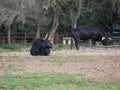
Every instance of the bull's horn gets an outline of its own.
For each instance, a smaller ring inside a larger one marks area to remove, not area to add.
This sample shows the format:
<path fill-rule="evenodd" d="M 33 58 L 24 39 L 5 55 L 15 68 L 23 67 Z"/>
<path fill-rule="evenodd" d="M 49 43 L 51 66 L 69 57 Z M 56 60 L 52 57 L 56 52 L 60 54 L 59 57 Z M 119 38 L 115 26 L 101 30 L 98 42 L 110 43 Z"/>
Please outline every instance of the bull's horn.
<path fill-rule="evenodd" d="M 110 38 L 109 36 L 109 40 L 112 40 L 111 36 Z"/>
<path fill-rule="evenodd" d="M 51 36 L 50 34 L 48 40 L 50 40 Z"/>
<path fill-rule="evenodd" d="M 106 39 L 104 38 L 106 37 L 102 37 L 102 40 Z"/>
<path fill-rule="evenodd" d="M 42 39 L 46 40 L 44 39 L 48 39 L 48 34 L 46 34 L 46 36 Z"/>

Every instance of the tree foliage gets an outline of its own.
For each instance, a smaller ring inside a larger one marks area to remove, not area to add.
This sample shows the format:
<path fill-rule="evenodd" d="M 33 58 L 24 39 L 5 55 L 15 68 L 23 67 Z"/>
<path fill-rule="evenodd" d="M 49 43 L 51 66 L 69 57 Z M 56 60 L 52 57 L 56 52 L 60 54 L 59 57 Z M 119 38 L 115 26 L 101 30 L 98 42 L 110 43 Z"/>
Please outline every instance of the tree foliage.
<path fill-rule="evenodd" d="M 0 0 L 0 25 L 4 25 L 6 27 L 10 27 L 5 29 L 6 31 L 8 30 L 9 31 L 11 25 L 15 23 L 19 23 L 24 25 L 25 23 L 28 25 L 33 26 L 34 29 L 36 33 L 36 37 L 40 37 L 39 36 L 40 31 L 44 30 L 45 31 L 50 31 L 51 36 L 52 34 L 52 38 L 51 40 L 53 41 L 56 30 L 63 31 L 70 29 L 68 27 L 70 24 L 73 28 L 74 27 L 85 25 L 101 25 L 110 32 L 111 32 L 114 27 L 115 29 L 114 23 L 119 27 L 118 21 L 119 23 L 120 19 L 120 0 Z M 17 24 L 16 27 L 17 29 Z M 27 27 L 22 27 L 25 28 Z"/>

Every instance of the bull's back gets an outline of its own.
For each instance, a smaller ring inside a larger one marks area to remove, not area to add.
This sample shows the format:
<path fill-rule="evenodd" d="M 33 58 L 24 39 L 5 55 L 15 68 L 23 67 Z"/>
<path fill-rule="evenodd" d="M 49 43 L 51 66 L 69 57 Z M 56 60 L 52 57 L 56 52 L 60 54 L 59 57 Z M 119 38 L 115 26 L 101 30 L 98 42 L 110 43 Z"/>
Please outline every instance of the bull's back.
<path fill-rule="evenodd" d="M 103 32 L 99 27 L 91 26 L 81 26 L 83 27 L 79 27 L 75 29 L 77 30 L 79 34 L 79 38 L 82 40 L 84 40 L 93 39 L 98 41 L 101 40 L 102 37 L 104 37 L 104 33 Z"/>
<path fill-rule="evenodd" d="M 79 33 L 80 33 L 87 36 L 91 37 L 92 36 L 103 35 L 102 30 L 101 32 L 100 28 L 96 27 L 90 27 L 86 26 L 88 27 L 82 27 L 78 28 Z"/>

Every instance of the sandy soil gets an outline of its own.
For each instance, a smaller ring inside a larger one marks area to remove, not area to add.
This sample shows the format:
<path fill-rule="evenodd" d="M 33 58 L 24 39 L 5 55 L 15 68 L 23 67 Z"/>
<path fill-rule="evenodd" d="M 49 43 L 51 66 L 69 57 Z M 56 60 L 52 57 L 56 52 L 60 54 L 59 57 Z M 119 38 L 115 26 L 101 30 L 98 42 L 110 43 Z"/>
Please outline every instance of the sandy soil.
<path fill-rule="evenodd" d="M 51 52 L 50 56 L 37 56 L 35 57 L 30 55 L 29 52 L 12 52 L 0 53 L 0 75 L 7 74 L 22 74 L 28 72 L 52 72 L 71 73 L 82 73 L 86 75 L 86 77 L 94 78 L 95 80 L 106 83 L 111 82 L 120 82 L 120 50 L 107 49 L 103 50 L 84 49 L 82 49 L 78 51 L 74 50 L 67 50 L 57 51 Z M 59 65 L 59 61 L 55 62 L 52 61 L 55 60 L 64 60 L 61 65 Z"/>

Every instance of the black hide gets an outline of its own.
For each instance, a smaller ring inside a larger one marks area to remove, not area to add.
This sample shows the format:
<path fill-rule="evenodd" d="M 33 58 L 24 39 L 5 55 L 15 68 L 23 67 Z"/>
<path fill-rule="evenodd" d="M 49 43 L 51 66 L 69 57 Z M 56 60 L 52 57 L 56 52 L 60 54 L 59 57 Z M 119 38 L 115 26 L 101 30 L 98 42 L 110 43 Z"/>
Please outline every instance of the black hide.
<path fill-rule="evenodd" d="M 71 32 L 71 36 L 73 37 L 75 41 L 75 45 L 77 50 L 79 49 L 79 40 L 84 40 L 85 41 L 91 39 L 92 40 L 92 44 L 95 45 L 96 43 L 96 41 L 101 41 L 103 45 L 107 45 L 108 43 L 108 38 L 102 30 L 100 30 L 100 28 L 93 26 L 80 26 L 82 27 L 72 28 Z M 103 41 L 102 39 L 103 37 Z"/>
<path fill-rule="evenodd" d="M 51 42 L 47 39 L 43 40 L 45 39 L 39 38 L 41 39 L 35 39 L 33 42 L 32 47 L 30 51 L 30 54 L 34 56 L 41 55 L 49 55 L 50 54 L 50 50 L 52 47 L 52 46 Z"/>

